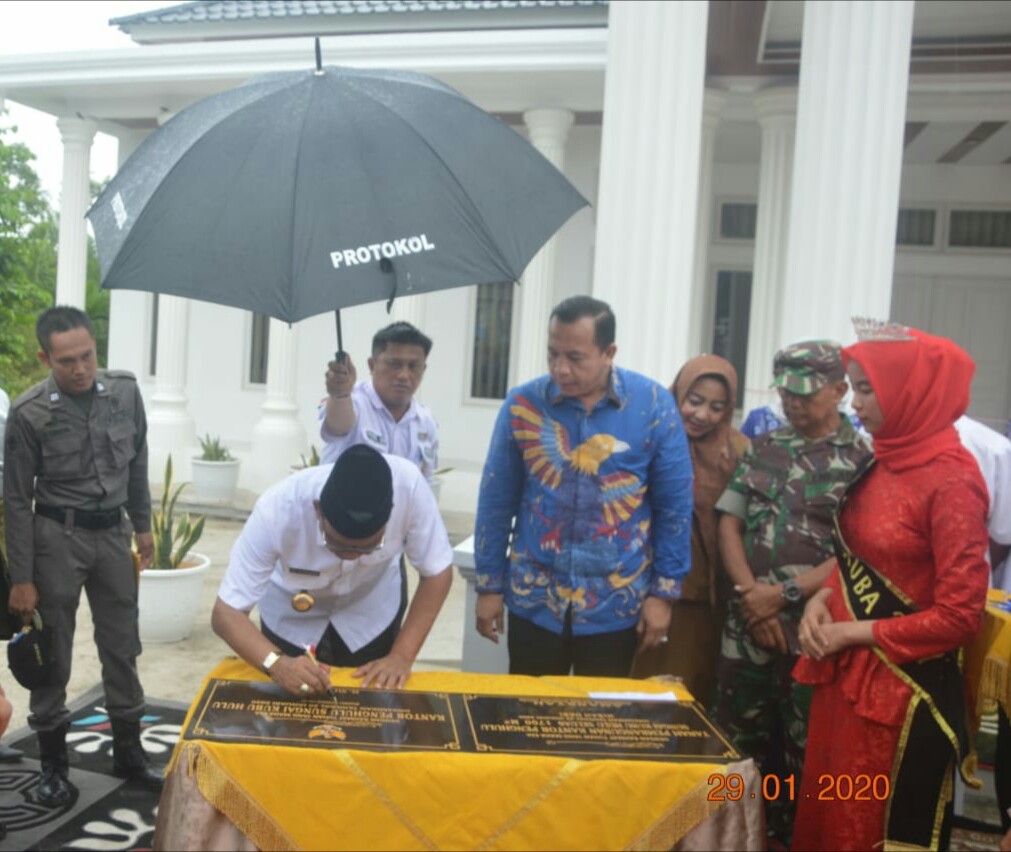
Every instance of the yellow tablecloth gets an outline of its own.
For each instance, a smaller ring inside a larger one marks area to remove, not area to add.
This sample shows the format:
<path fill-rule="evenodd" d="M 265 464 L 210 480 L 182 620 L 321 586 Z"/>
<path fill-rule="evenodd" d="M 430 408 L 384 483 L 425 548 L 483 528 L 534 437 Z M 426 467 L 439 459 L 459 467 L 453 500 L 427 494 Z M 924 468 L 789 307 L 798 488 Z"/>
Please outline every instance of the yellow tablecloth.
<path fill-rule="evenodd" d="M 972 701 L 973 720 L 978 727 L 979 718 L 985 713 L 994 712 L 998 704 L 1007 714 L 1011 715 L 1011 614 L 996 607 L 1010 596 L 1001 590 L 991 589 L 988 593 L 988 601 L 979 633 L 967 649 L 966 660 L 966 674 Z"/>
<path fill-rule="evenodd" d="M 728 770 L 723 764 L 604 760 L 584 761 L 565 757 L 453 753 L 397 753 L 342 749 L 316 749 L 180 740 L 170 762 L 168 783 L 182 773 L 197 784 L 200 794 L 260 849 L 668 849 L 723 805 L 708 800 L 710 775 Z M 692 697 L 681 685 L 621 679 L 543 678 L 457 673 L 416 672 L 408 686 L 417 691 L 519 695 L 570 696 L 596 690 L 675 691 L 683 701 Z M 237 660 L 225 660 L 208 675 L 208 679 L 267 680 L 266 676 Z M 349 669 L 332 669 L 333 684 L 356 686 Z M 161 825 L 155 848 L 177 848 Z"/>

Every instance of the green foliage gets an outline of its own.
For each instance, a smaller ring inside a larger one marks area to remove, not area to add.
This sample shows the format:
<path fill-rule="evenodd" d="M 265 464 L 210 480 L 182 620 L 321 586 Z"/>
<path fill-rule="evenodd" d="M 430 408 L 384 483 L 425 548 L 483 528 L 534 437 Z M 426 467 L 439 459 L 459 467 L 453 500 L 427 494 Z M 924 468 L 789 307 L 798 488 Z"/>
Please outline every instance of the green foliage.
<path fill-rule="evenodd" d="M 202 451 L 200 458 L 201 461 L 234 461 L 234 457 L 230 453 L 226 446 L 221 444 L 219 436 L 211 437 L 208 433 L 204 438 L 199 439 Z"/>
<path fill-rule="evenodd" d="M 47 376 L 47 369 L 37 357 L 38 346 L 33 327 L 39 313 L 54 304 L 56 286 L 58 219 L 41 189 L 39 179 L 32 165 L 35 156 L 24 144 L 6 141 L 4 137 L 17 128 L 0 126 L 0 330 L 0 385 L 12 399 Z M 99 365 L 107 364 L 109 322 L 109 292 L 100 289 L 100 270 L 93 240 L 88 239 L 86 309 L 95 328 Z M 105 186 L 92 181 L 91 189 L 93 199 Z"/>
<path fill-rule="evenodd" d="M 311 445 L 310 450 L 310 455 L 307 460 L 305 454 L 300 454 L 300 458 L 302 463 L 302 469 L 319 465 L 321 460 L 315 445 Z"/>
<path fill-rule="evenodd" d="M 152 512 L 152 532 L 154 540 L 154 557 L 150 568 L 156 570 L 169 570 L 178 568 L 186 556 L 202 535 L 206 517 L 202 515 L 193 520 L 187 512 L 176 527 L 175 506 L 180 494 L 188 483 L 182 483 L 173 491 L 173 474 L 171 453 L 166 462 L 163 491 L 158 511 Z"/>
<path fill-rule="evenodd" d="M 8 142 L 4 138 L 13 128 L 0 127 L 0 330 L 0 384 L 12 399 L 44 377 L 48 371 L 36 356 L 38 347 L 34 332 L 36 314 L 53 304 L 56 275 L 56 226 L 54 216 L 41 190 L 39 179 L 32 166 L 34 156 L 24 144 Z"/>

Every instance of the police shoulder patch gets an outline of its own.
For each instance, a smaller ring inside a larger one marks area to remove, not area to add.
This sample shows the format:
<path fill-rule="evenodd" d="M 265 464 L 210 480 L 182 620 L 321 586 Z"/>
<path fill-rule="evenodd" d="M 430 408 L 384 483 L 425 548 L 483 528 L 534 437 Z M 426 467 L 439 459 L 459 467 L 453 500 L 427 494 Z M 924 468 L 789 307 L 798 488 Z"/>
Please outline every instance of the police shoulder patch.
<path fill-rule="evenodd" d="M 107 370 L 103 373 L 109 378 L 125 379 L 136 382 L 137 380 L 135 374 L 126 370 Z"/>

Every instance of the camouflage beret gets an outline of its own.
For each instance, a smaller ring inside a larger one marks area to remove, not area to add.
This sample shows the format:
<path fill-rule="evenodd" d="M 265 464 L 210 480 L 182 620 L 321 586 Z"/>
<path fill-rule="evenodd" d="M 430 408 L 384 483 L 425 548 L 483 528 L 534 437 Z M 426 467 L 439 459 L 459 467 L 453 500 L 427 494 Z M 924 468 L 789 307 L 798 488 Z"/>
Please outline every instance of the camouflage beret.
<path fill-rule="evenodd" d="M 809 395 L 814 394 L 829 383 L 841 381 L 845 378 L 845 371 L 841 357 L 841 345 L 832 341 L 821 340 L 799 342 L 783 348 L 775 355 L 773 367 L 774 377 L 773 386 L 800 395 Z"/>

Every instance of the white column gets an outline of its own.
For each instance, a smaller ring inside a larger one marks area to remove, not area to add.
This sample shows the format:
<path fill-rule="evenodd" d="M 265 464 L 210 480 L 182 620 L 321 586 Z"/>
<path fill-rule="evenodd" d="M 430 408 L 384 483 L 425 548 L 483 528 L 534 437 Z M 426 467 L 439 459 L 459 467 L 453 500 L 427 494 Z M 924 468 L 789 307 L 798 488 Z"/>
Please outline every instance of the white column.
<path fill-rule="evenodd" d="M 709 253 L 714 208 L 712 180 L 716 133 L 726 96 L 718 90 L 707 89 L 704 93 L 702 126 L 700 148 L 699 184 L 696 223 L 696 234 L 693 265 L 693 287 L 691 315 L 688 340 L 688 356 L 710 351 L 713 334 L 713 284 L 709 278 Z M 665 384 L 673 380 L 678 368 L 674 366 L 668 380 L 662 376 L 656 377 Z"/>
<path fill-rule="evenodd" d="M 514 361 L 515 371 L 509 386 L 514 386 L 546 373 L 547 364 L 546 354 L 549 316 L 555 302 L 554 291 L 555 263 L 557 239 L 553 235 L 527 265 L 518 288 L 519 308 L 515 315 L 518 321 L 517 352 Z M 565 145 L 569 131 L 576 117 L 571 110 L 542 108 L 525 111 L 523 116 L 532 145 L 561 172 L 564 172 Z"/>
<path fill-rule="evenodd" d="M 674 3 L 649 1 L 611 4 L 597 220 L 593 293 L 611 304 L 618 318 L 619 363 L 664 381 L 688 358 L 694 263 L 708 4 L 705 0 L 684 0 Z"/>
<path fill-rule="evenodd" d="M 186 388 L 186 366 L 189 347 L 189 299 L 163 294 L 158 297 L 158 313 L 155 387 L 148 404 L 149 442 L 149 468 L 151 481 L 162 482 L 166 458 L 171 453 L 173 461 L 173 477 L 176 482 L 188 481 L 192 477 L 191 458 L 198 451 L 194 422 L 188 411 Z"/>
<path fill-rule="evenodd" d="M 756 236 L 751 297 L 746 376 L 739 378 L 745 383 L 744 412 L 769 404 L 775 399 L 775 391 L 768 389 L 772 379 L 772 363 L 776 351 L 789 342 L 781 337 L 780 322 L 783 305 L 783 281 L 785 273 L 796 116 L 797 94 L 796 89 L 772 89 L 758 94 L 754 100 L 761 131 L 761 149 Z"/>
<path fill-rule="evenodd" d="M 146 316 L 150 309 L 151 295 L 140 291 L 115 289 L 109 291 L 110 307 L 108 364 L 113 368 L 131 370 L 142 383 L 147 377 L 149 356 L 149 344 L 147 340 L 147 322 L 137 320 Z M 148 131 L 125 131 L 117 137 L 118 143 L 117 162 L 119 169 L 148 135 Z M 149 465 L 152 481 L 159 481 L 162 473 Z"/>
<path fill-rule="evenodd" d="M 56 288 L 56 304 L 85 308 L 86 295 L 87 230 L 85 216 L 90 200 L 90 151 L 96 128 L 92 122 L 83 119 L 63 117 L 56 120 L 64 148 L 62 182 L 59 217 L 59 239 Z"/>
<path fill-rule="evenodd" d="M 884 319 L 890 314 L 897 216 L 914 4 L 911 0 L 854 0 L 844 3 L 805 3 L 796 142 L 781 332 L 783 339 L 830 338 L 845 342 L 853 339 L 851 315 L 863 314 Z"/>
<path fill-rule="evenodd" d="M 425 294 L 397 297 L 394 301 L 389 317 L 389 323 L 406 322 L 424 332 L 425 314 Z"/>
<path fill-rule="evenodd" d="M 299 407 L 295 399 L 298 328 L 272 318 L 269 325 L 269 344 L 266 395 L 260 418 L 253 428 L 251 452 L 247 463 L 249 471 L 243 478 L 251 490 L 261 492 L 272 484 L 288 474 L 290 465 L 298 461 L 300 454 L 306 453 L 308 444 L 306 434 L 299 420 Z"/>

